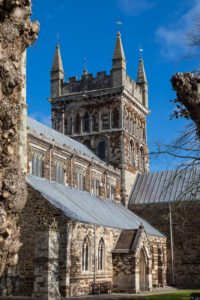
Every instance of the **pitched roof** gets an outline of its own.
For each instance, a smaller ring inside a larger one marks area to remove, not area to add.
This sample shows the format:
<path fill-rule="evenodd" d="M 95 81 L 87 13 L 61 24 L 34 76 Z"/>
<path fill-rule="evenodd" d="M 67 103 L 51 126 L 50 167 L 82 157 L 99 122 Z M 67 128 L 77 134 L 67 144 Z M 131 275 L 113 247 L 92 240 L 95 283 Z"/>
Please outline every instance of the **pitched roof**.
<path fill-rule="evenodd" d="M 131 247 L 136 236 L 137 232 L 137 230 L 129 230 L 125 229 L 127 230 L 122 230 L 122 231 L 118 240 L 115 247 L 115 250 L 129 250 Z"/>
<path fill-rule="evenodd" d="M 27 119 L 27 124 L 29 132 L 34 135 L 35 134 L 46 137 L 50 142 L 54 141 L 55 142 L 62 147 L 65 145 L 66 146 L 76 151 L 76 152 L 86 156 L 91 159 L 94 159 L 103 164 L 105 164 L 106 163 L 101 160 L 100 160 L 98 156 L 93 153 L 90 149 L 81 143 L 47 126 L 29 117 Z"/>
<path fill-rule="evenodd" d="M 178 170 L 170 171 L 158 172 L 147 174 L 138 174 L 134 183 L 131 195 L 130 194 L 129 206 L 137 204 L 165 203 L 177 201 L 183 201 L 200 200 L 200 169 L 187 169 L 185 170 Z"/>
<path fill-rule="evenodd" d="M 40 193 L 45 198 L 55 207 L 61 210 L 66 216 L 75 221 L 82 222 L 80 223 L 94 224 L 106 227 L 122 229 L 138 229 L 141 224 L 142 223 L 147 233 L 151 235 L 159 236 L 163 236 L 160 232 L 153 227 L 147 222 L 133 213 L 128 209 L 120 204 L 113 201 L 100 199 L 92 195 L 87 192 L 71 188 L 64 185 L 49 181 L 45 179 L 29 175 L 27 178 L 27 183 L 33 188 Z"/>

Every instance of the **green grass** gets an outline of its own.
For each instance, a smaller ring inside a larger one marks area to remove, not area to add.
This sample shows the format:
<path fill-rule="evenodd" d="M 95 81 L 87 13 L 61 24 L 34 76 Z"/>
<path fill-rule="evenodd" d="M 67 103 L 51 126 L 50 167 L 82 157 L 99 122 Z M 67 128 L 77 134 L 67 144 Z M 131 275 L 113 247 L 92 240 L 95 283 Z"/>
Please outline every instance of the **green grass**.
<path fill-rule="evenodd" d="M 190 298 L 190 294 L 193 293 L 200 293 L 200 290 L 183 290 L 181 291 L 173 292 L 162 294 L 157 295 L 141 296 L 131 298 L 134 300 L 168 300 L 189 300 Z M 124 298 L 123 298 L 119 300 L 128 300 Z"/>

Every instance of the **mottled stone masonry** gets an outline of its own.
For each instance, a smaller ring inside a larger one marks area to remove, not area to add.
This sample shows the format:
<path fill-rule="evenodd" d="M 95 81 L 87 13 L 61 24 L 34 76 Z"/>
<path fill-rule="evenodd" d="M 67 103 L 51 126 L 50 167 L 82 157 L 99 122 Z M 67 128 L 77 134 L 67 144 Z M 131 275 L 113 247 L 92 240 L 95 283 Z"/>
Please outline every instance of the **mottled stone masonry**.
<path fill-rule="evenodd" d="M 1 142 L 0 151 L 0 277 L 7 266 L 11 266 L 17 264 L 17 254 L 21 245 L 19 228 L 17 224 L 18 218 L 18 214 L 24 205 L 26 198 L 26 193 L 25 178 L 22 172 L 23 167 L 20 163 L 19 154 L 20 129 L 21 114 L 21 98 L 23 86 L 22 68 L 22 59 L 24 51 L 37 38 L 38 32 L 38 22 L 30 23 L 31 7 L 31 0 L 9 0 L 6 1 L 0 0 L 0 64 L 0 100 L 1 104 L 0 117 L 0 138 Z"/>
<path fill-rule="evenodd" d="M 198 201 L 184 202 L 172 204 L 172 218 L 173 230 L 174 252 L 174 273 L 175 285 L 184 288 L 198 288 L 200 280 L 200 251 L 199 253 L 200 246 L 200 229 L 199 225 L 200 205 Z M 169 208 L 167 204 L 153 204 L 149 205 L 135 205 L 131 207 L 134 212 L 147 220 L 167 236 L 167 251 L 164 256 L 167 256 L 168 267 L 168 276 L 167 280 L 168 284 L 172 283 L 171 253 L 170 244 L 170 236 L 169 213 Z"/>
<path fill-rule="evenodd" d="M 155 236 L 148 236 L 142 227 L 137 230 L 123 230 L 113 252 L 113 290 L 119 292 L 127 292 L 137 293 L 144 290 L 150 290 L 154 287 L 166 285 L 166 260 L 165 256 L 166 250 L 166 238 L 163 238 Z M 160 257 L 157 251 L 153 251 L 152 248 L 154 248 L 154 250 L 159 249 Z M 159 260 L 159 266 L 155 264 L 155 260 L 157 263 Z M 140 254 L 144 254 L 144 257 Z"/>
<path fill-rule="evenodd" d="M 55 232 L 59 232 L 58 246 L 59 250 L 59 273 L 57 279 L 54 280 L 55 284 L 59 284 L 59 289 L 62 296 L 87 294 L 92 292 L 92 285 L 94 278 L 94 267 L 93 263 L 94 255 L 94 225 L 69 222 L 58 210 L 54 208 L 37 192 L 29 188 L 28 199 L 23 211 L 20 221 L 20 225 L 22 229 L 22 238 L 23 246 L 20 251 L 20 258 L 18 268 L 18 274 L 19 286 L 18 293 L 29 296 L 34 293 L 40 295 L 41 292 L 47 293 L 47 287 L 49 287 L 49 294 L 52 290 L 51 286 L 48 284 L 48 280 L 42 270 L 46 263 L 46 268 L 51 269 L 49 274 L 55 274 L 54 270 L 50 266 L 52 261 L 49 255 L 44 256 L 49 250 L 46 248 L 48 243 L 48 237 L 51 231 Z M 104 281 L 112 282 L 112 250 L 121 231 L 119 230 L 96 226 L 96 282 L 106 282 Z M 85 272 L 81 270 L 82 247 L 85 236 L 89 237 L 90 245 L 90 252 L 91 256 L 89 266 L 89 270 Z M 105 242 L 106 256 L 105 266 L 103 271 L 97 271 L 98 244 L 102 236 Z M 43 252 L 43 258 L 47 257 L 41 261 L 40 248 Z M 42 239 L 42 243 L 37 243 L 39 235 Z M 39 284 L 42 284 L 41 289 Z M 39 270 L 40 263 L 42 263 Z"/>

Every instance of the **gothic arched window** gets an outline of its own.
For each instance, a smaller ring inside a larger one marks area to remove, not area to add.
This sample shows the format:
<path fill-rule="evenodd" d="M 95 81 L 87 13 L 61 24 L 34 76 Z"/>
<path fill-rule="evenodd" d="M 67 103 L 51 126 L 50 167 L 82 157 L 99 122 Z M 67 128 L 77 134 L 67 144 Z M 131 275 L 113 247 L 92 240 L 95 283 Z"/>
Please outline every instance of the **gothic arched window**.
<path fill-rule="evenodd" d="M 103 238 L 101 238 L 99 243 L 98 250 L 98 270 L 103 270 L 104 268 L 104 263 L 105 251 L 105 247 Z"/>
<path fill-rule="evenodd" d="M 135 146 L 135 166 L 139 167 L 139 146 L 137 143 Z"/>
<path fill-rule="evenodd" d="M 98 143 L 97 150 L 97 154 L 100 159 L 104 160 L 106 159 L 106 155 L 107 145 L 105 141 L 103 140 L 102 140 Z"/>
<path fill-rule="evenodd" d="M 92 131 L 98 131 L 99 129 L 99 114 L 96 110 L 92 115 Z"/>
<path fill-rule="evenodd" d="M 89 269 L 89 239 L 86 237 L 84 240 L 82 248 L 82 270 L 84 271 L 88 271 Z"/>
<path fill-rule="evenodd" d="M 86 111 L 83 117 L 83 131 L 85 132 L 89 132 L 90 130 L 90 120 L 89 113 Z"/>
<path fill-rule="evenodd" d="M 135 163 L 134 160 L 135 162 L 135 158 L 134 155 L 135 157 L 134 148 L 134 144 L 132 140 L 131 140 L 129 144 L 129 158 L 132 165 L 136 164 Z"/>
<path fill-rule="evenodd" d="M 32 175 L 34 175 L 40 177 L 44 177 L 44 153 L 39 151 L 33 151 L 32 156 L 32 172 L 31 170 Z"/>
<path fill-rule="evenodd" d="M 116 107 L 115 107 L 112 112 L 111 119 L 112 117 L 112 128 L 119 128 L 119 117 L 120 117 L 118 108 Z"/>
<path fill-rule="evenodd" d="M 56 161 L 55 166 L 55 181 L 59 183 L 64 184 L 64 163 L 62 162 Z"/>
<path fill-rule="evenodd" d="M 80 133 L 81 118 L 79 114 L 80 113 L 77 113 L 75 119 L 75 133 Z"/>
<path fill-rule="evenodd" d="M 141 147 L 139 153 L 139 164 L 140 170 L 141 168 L 144 172 L 145 168 L 145 156 L 143 147 Z"/>

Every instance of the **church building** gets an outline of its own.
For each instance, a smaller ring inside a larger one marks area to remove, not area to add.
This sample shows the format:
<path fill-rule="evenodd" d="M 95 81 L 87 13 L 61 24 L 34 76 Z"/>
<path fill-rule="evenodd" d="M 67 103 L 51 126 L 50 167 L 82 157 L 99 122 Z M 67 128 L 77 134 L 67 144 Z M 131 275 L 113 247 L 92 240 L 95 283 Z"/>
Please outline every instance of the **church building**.
<path fill-rule="evenodd" d="M 117 33 L 110 75 L 103 71 L 94 76 L 84 69 L 81 78 L 71 77 L 66 81 L 59 45 L 56 48 L 51 71 L 51 93 L 50 98 L 52 118 L 52 129 L 28 117 L 23 119 L 23 128 L 27 127 L 27 133 L 24 137 L 22 145 L 23 160 L 26 164 L 28 197 L 20 218 L 21 238 L 22 245 L 20 249 L 17 267 L 9 267 L 0 282 L 1 295 L 14 295 L 33 296 L 38 299 L 59 299 L 63 297 L 76 296 L 95 293 L 126 292 L 138 293 L 144 291 L 150 291 L 154 287 L 162 287 L 171 282 L 171 278 L 178 280 L 180 285 L 187 280 L 182 252 L 185 247 L 184 241 L 179 247 L 174 240 L 174 249 L 171 248 L 168 221 L 168 209 L 162 217 L 164 204 L 168 207 L 168 202 L 178 199 L 172 191 L 184 186 L 180 181 L 163 195 L 164 186 L 175 174 L 161 172 L 154 174 L 149 173 L 149 165 L 146 124 L 146 118 L 149 113 L 148 104 L 148 84 L 145 72 L 143 58 L 139 59 L 136 81 L 130 78 L 126 70 L 126 60 L 120 33 Z M 189 247 L 194 261 L 198 262 L 196 242 L 193 240 L 195 247 Z M 190 274 L 196 274 L 193 281 L 198 282 L 197 268 L 193 264 Z M 179 262 L 172 267 L 171 250 Z"/>

